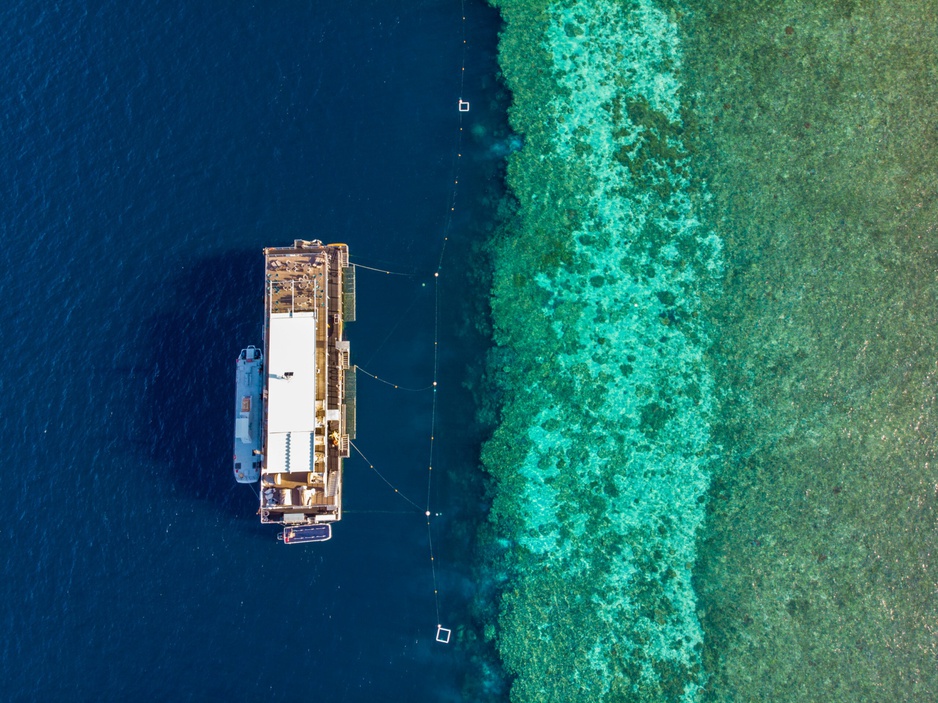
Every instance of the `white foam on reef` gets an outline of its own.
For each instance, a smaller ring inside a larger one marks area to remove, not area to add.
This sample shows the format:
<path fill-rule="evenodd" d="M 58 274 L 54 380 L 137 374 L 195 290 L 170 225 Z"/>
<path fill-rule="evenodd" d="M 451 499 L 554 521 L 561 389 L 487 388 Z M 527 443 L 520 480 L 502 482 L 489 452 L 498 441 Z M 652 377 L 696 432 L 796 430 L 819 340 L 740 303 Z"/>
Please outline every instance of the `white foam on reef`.
<path fill-rule="evenodd" d="M 704 517 L 703 497 L 709 484 L 713 382 L 703 358 L 708 341 L 699 313 L 701 291 L 713 285 L 722 270 L 720 239 L 700 223 L 700 189 L 691 188 L 690 159 L 681 145 L 680 58 L 677 30 L 665 13 L 646 0 L 639 0 L 627 10 L 611 2 L 578 3 L 554 10 L 547 35 L 560 88 L 548 109 L 556 122 L 553 160 L 586 161 L 589 177 L 577 185 L 577 210 L 585 214 L 571 230 L 575 243 L 572 263 L 534 276 L 552 313 L 548 319 L 564 350 L 547 360 L 552 372 L 574 380 L 576 391 L 568 398 L 543 389 L 550 402 L 530 421 L 528 451 L 518 473 L 524 478 L 518 505 L 526 528 L 518 543 L 570 576 L 583 573 L 609 544 L 623 545 L 611 567 L 589 576 L 603 581 L 593 598 L 593 611 L 604 629 L 588 654 L 597 695 L 609 694 L 617 674 L 609 663 L 627 652 L 642 651 L 633 664 L 643 680 L 658 681 L 662 660 L 679 663 L 684 671 L 700 671 L 699 646 L 702 640 L 690 570 L 696 556 L 695 537 Z M 654 579 L 668 616 L 649 617 L 636 591 L 638 581 Z M 704 677 L 701 673 L 684 680 L 682 701 L 697 700 Z M 654 116 L 659 127 L 634 122 L 623 106 L 631 104 Z M 661 159 L 648 152 L 650 133 L 671 156 Z M 629 165 L 648 161 L 652 168 L 642 171 Z M 561 488 L 575 481 L 579 492 Z"/>

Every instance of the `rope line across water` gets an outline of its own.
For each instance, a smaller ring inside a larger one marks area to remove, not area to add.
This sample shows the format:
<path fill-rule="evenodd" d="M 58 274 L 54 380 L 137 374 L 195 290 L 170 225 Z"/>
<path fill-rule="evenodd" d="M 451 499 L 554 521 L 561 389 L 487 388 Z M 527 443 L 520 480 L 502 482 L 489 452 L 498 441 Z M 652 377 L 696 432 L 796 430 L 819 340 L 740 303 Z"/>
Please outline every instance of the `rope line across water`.
<path fill-rule="evenodd" d="M 396 389 L 412 392 L 421 392 L 432 389 L 436 387 L 436 382 L 431 383 L 430 385 L 419 388 L 411 388 L 402 386 L 391 382 L 372 374 L 360 366 L 356 366 L 356 370 L 371 378 Z"/>
<path fill-rule="evenodd" d="M 434 278 L 434 321 L 432 385 L 422 388 L 406 388 L 382 379 L 359 366 L 358 370 L 376 380 L 397 389 L 415 392 L 433 390 L 430 423 L 427 474 L 426 503 L 423 509 L 414 501 L 404 494 L 384 476 L 354 443 L 349 443 L 375 473 L 398 495 L 417 510 L 423 512 L 426 519 L 428 545 L 437 627 L 437 641 L 449 643 L 449 630 L 442 627 L 438 574 L 433 542 L 432 518 L 439 515 L 431 510 L 433 465 L 436 436 L 436 419 L 438 408 L 438 384 L 440 352 L 439 328 L 441 303 L 440 294 L 440 274 L 442 270 L 450 231 L 456 209 L 462 150 L 464 113 L 461 108 L 464 95 L 467 45 L 466 28 L 465 0 L 460 0 L 462 53 L 461 54 L 458 129 L 456 133 L 451 167 L 453 185 L 448 201 L 448 209 L 444 221 L 440 251 Z M 356 267 L 389 275 L 408 276 L 417 276 L 416 273 L 403 273 L 353 263 Z M 416 298 L 391 330 L 390 336 L 416 302 Z M 372 355 L 369 363 L 387 340 L 387 336 Z M 441 639 L 441 632 L 446 632 L 446 639 Z"/>
<path fill-rule="evenodd" d="M 362 269 L 390 275 L 409 277 L 414 277 L 420 275 L 416 272 L 411 273 L 392 271 L 369 266 L 352 262 L 350 265 L 358 269 Z"/>
<path fill-rule="evenodd" d="M 355 450 L 369 466 L 393 491 L 419 511 L 421 510 L 420 506 L 397 489 L 374 465 L 354 443 L 350 441 L 350 444 Z"/>

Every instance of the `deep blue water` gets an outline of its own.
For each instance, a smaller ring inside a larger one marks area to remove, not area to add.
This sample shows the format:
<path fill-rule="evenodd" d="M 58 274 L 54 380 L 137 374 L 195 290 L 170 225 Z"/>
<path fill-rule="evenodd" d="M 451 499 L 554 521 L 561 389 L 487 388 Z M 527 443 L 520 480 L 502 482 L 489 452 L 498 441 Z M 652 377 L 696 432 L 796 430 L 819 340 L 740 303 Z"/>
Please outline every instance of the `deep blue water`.
<path fill-rule="evenodd" d="M 455 0 L 339 3 L 151 2 L 138 6 L 109 0 L 101 2 L 17 2 L 0 11 L 0 203 L 2 210 L 0 433 L 4 440 L 0 668 L 4 700 L 308 700 L 317 695 L 340 701 L 457 699 L 466 665 L 461 645 L 438 646 L 424 520 L 408 509 L 360 460 L 347 462 L 345 490 L 347 514 L 328 544 L 285 548 L 257 520 L 255 495 L 232 481 L 230 466 L 234 358 L 261 337 L 262 246 L 287 244 L 297 237 L 347 242 L 359 263 L 420 272 L 415 278 L 359 272 L 359 321 L 350 328 L 354 358 L 367 369 L 405 385 L 425 386 L 432 374 L 433 312 L 432 277 L 445 230 L 457 243 L 478 236 L 487 167 L 478 157 L 461 168 L 457 212 L 450 223 L 464 25 L 467 39 L 465 96 L 474 102 L 464 126 L 488 119 L 498 15 L 480 3 Z M 425 496 L 430 396 L 396 391 L 359 377 L 359 446 L 404 493 Z M 437 468 L 474 466 L 458 431 L 463 398 L 451 392 L 471 354 L 447 336 L 443 329 Z M 456 555 L 446 553 L 447 508 L 454 500 L 440 480 L 433 495 L 439 533 L 442 618 L 456 617 L 473 590 Z M 443 317 L 457 315 L 459 291 L 442 283 Z M 481 156 L 493 145 L 467 140 L 462 150 Z M 461 263 L 446 259 L 443 277 Z"/>

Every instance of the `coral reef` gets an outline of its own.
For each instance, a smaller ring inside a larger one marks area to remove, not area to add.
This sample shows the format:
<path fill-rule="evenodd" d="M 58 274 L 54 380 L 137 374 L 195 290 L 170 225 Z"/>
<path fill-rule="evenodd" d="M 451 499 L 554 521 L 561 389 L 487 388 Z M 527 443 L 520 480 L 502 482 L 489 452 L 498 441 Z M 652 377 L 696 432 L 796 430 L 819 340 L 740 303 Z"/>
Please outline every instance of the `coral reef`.
<path fill-rule="evenodd" d="M 493 318 L 496 347 L 488 363 L 500 423 L 482 458 L 496 481 L 490 539 L 493 589 L 501 593 L 497 622 L 485 629 L 513 676 L 512 700 L 907 701 L 938 699 L 934 538 L 938 515 L 938 368 L 937 200 L 938 10 L 933 2 L 899 0 L 888 9 L 870 0 L 649 2 L 502 0 L 501 66 L 515 100 L 510 117 L 525 146 L 509 158 L 508 179 L 518 206 L 494 240 Z"/>
<path fill-rule="evenodd" d="M 933 2 L 841 0 L 827 2 L 707 0 L 679 20 L 685 49 L 684 82 L 700 128 L 694 133 L 695 169 L 706 178 L 727 261 L 723 290 L 701 313 L 713 322 L 713 366 L 721 400 L 713 427 L 723 458 L 714 468 L 705 541 L 700 544 L 695 579 L 705 634 L 704 663 L 709 676 L 706 701 L 938 701 L 935 627 L 938 617 L 935 529 L 938 522 L 936 317 L 938 244 L 938 79 L 938 6 Z"/>
<path fill-rule="evenodd" d="M 509 118 L 525 144 L 509 161 L 508 182 L 518 202 L 517 212 L 495 240 L 492 312 L 496 348 L 489 365 L 502 402 L 499 426 L 483 451 L 483 462 L 497 483 L 492 511 L 502 593 L 497 628 L 489 630 L 513 679 L 512 701 L 641 700 L 696 700 L 705 679 L 701 665 L 702 633 L 697 617 L 691 573 L 713 457 L 710 430 L 714 385 L 703 358 L 709 341 L 700 311 L 702 296 L 715 290 L 722 269 L 720 240 L 700 222 L 705 195 L 692 178 L 680 100 L 678 31 L 669 16 L 650 2 L 599 1 L 556 3 L 499 2 L 506 23 L 500 44 L 500 64 L 514 99 Z"/>

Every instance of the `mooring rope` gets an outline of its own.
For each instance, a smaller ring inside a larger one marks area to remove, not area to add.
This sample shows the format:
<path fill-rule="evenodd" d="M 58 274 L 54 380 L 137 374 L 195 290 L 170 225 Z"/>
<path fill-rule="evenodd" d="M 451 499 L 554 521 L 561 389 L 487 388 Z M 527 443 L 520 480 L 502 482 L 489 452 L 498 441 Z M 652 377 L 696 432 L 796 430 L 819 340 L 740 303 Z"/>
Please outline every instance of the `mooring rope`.
<path fill-rule="evenodd" d="M 421 510 L 420 506 L 405 495 L 380 472 L 374 465 L 354 443 L 350 441 L 350 444 L 369 466 L 393 491 L 419 511 Z"/>
<path fill-rule="evenodd" d="M 426 521 L 430 565 L 437 625 L 436 641 L 448 643 L 451 631 L 441 625 L 441 610 L 436 555 L 434 550 L 432 518 L 440 515 L 431 509 L 433 465 L 436 437 L 436 422 L 438 406 L 440 345 L 439 329 L 440 325 L 440 281 L 449 236 L 456 210 L 462 150 L 464 117 L 469 106 L 464 100 L 467 42 L 466 29 L 465 0 L 460 0 L 461 14 L 461 35 L 462 47 L 460 71 L 460 94 L 458 108 L 459 116 L 451 168 L 453 186 L 448 199 L 448 209 L 444 221 L 437 269 L 434 273 L 434 323 L 432 384 L 422 388 L 406 388 L 388 381 L 366 371 L 360 365 L 357 369 L 374 379 L 397 389 L 416 392 L 432 390 L 432 395 L 427 471 L 426 502 L 423 511 Z M 405 495 L 379 471 L 355 444 L 350 444 L 377 475 L 396 493 L 419 511 L 421 507 Z M 416 297 L 371 356 L 369 363 L 408 314 L 416 302 Z M 355 264 L 358 267 L 390 275 L 413 276 L 418 274 L 407 274 Z"/>
<path fill-rule="evenodd" d="M 416 272 L 409 273 L 393 271 L 372 267 L 356 263 L 352 261 L 350 265 L 358 269 L 362 269 L 382 273 L 388 275 L 394 275 L 408 277 L 414 277 L 420 275 Z"/>
<path fill-rule="evenodd" d="M 363 373 L 367 376 L 384 384 L 393 387 L 393 388 L 410 392 L 421 392 L 435 388 L 435 383 L 431 383 L 430 385 L 419 388 L 411 388 L 402 386 L 391 382 L 379 377 L 376 375 L 369 372 L 360 366 L 356 366 L 357 371 Z"/>

